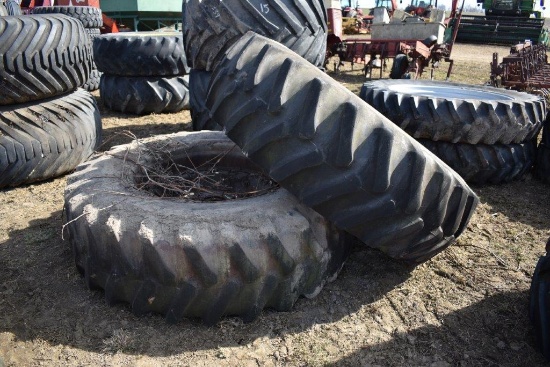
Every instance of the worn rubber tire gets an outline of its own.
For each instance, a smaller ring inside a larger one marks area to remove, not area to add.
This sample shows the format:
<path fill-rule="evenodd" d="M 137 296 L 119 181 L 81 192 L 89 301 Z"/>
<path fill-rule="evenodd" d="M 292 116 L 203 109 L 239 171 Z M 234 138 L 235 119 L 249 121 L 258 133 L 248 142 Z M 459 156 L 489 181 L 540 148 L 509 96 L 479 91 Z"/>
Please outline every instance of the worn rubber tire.
<path fill-rule="evenodd" d="M 420 139 L 418 141 L 446 163 L 469 183 L 478 184 L 497 184 L 519 179 L 532 168 L 536 158 L 536 145 L 534 141 L 518 144 L 496 144 L 492 145 L 437 142 L 425 139 Z"/>
<path fill-rule="evenodd" d="M 392 66 L 390 74 L 390 78 L 393 79 L 402 79 L 409 65 L 408 57 L 403 54 L 399 54 L 395 56 Z"/>
<path fill-rule="evenodd" d="M 19 5 L 16 1 L 11 0 L 7 0 L 9 1 L 6 1 L 5 6 L 9 16 L 19 16 L 23 14 Z"/>
<path fill-rule="evenodd" d="M 93 91 L 98 90 L 100 85 L 100 81 L 102 73 L 97 70 L 92 70 L 90 74 L 90 77 L 82 87 L 84 89 L 90 92 Z"/>
<path fill-rule="evenodd" d="M 226 1 L 216 0 L 183 0 L 183 29 L 187 58 L 192 68 L 211 71 L 219 58 L 223 57 L 224 52 L 246 32 L 251 31 L 261 34 L 285 45 L 318 67 L 323 67 L 326 50 L 327 28 L 326 10 L 321 0 L 283 0 L 269 3 L 256 0 L 230 0 Z"/>
<path fill-rule="evenodd" d="M 537 349 L 543 354 L 546 359 L 550 361 L 550 255 L 540 257 L 535 269 L 531 282 L 530 293 L 530 304 L 529 306 L 530 320 L 534 330 L 534 338 Z"/>
<path fill-rule="evenodd" d="M 85 28 L 99 28 L 103 26 L 103 22 L 101 9 L 95 7 L 87 6 L 40 6 L 32 9 L 33 14 L 61 14 L 77 19 L 82 23 Z"/>
<path fill-rule="evenodd" d="M 92 66 L 92 55 L 87 36 L 80 22 L 72 18 L 61 15 L 26 15 L 18 17 L 10 16 L 0 18 L 0 55 L 4 56 L 0 60 L 0 105 L 6 105 L 43 99 L 73 91 L 88 79 Z"/>
<path fill-rule="evenodd" d="M 538 134 L 546 114 L 546 105 L 541 97 L 526 93 L 490 87 L 437 81 L 419 80 L 376 80 L 364 84 L 360 93 L 360 97 L 414 137 L 455 143 L 482 144 L 502 144 L 521 143 L 530 140 Z M 443 93 L 450 94 L 446 97 Z"/>
<path fill-rule="evenodd" d="M 72 93 L 44 100 L 39 104 L 32 103 L 6 106 L 0 106 L 0 188 L 16 186 L 59 176 L 72 170 L 90 156 L 101 140 L 101 117 L 94 98 L 86 91 L 80 89 Z"/>
<path fill-rule="evenodd" d="M 535 173 L 535 177 L 546 183 L 550 183 L 550 113 L 546 119 L 544 123 L 541 141 L 538 147 L 537 152 L 537 159 L 534 172 Z"/>
<path fill-rule="evenodd" d="M 187 74 L 189 70 L 183 45 L 183 36 L 181 32 L 122 32 L 103 35 L 94 39 L 93 45 L 94 57 L 98 70 L 112 75 L 129 76 L 177 76 Z"/>
<path fill-rule="evenodd" d="M 189 109 L 189 101 L 188 76 L 164 77 L 129 77 L 108 75 L 104 73 L 101 77 L 99 89 L 100 89 L 100 95 L 105 106 L 111 110 L 140 115 L 151 113 L 169 113 L 178 112 L 185 109 Z"/>
<path fill-rule="evenodd" d="M 9 14 L 7 8 L 2 4 L 0 4 L 0 17 L 9 16 Z"/>
<path fill-rule="evenodd" d="M 258 170 L 222 132 L 185 132 L 164 136 L 159 136 L 128 145 L 119 146 L 79 167 L 78 171 L 69 177 L 65 193 L 65 212 L 69 236 L 78 269 L 83 272 L 89 288 L 103 288 L 108 302 L 129 302 L 134 313 L 159 312 L 173 323 L 184 317 L 200 317 L 207 324 L 214 324 L 223 315 L 237 315 L 251 322 L 265 306 L 281 311 L 289 311 L 299 296 L 314 297 L 327 281 L 334 279 L 345 261 L 353 242 L 352 237 L 338 230 L 317 213 L 301 204 L 288 192 L 280 188 L 264 195 L 244 199 L 213 202 L 187 202 L 178 198 L 160 198 L 134 188 L 135 175 L 140 169 L 136 162 L 146 166 L 159 164 L 144 148 L 158 145 L 174 159 L 190 157 L 196 167 L 208 159 L 223 156 L 223 160 L 217 164 Z"/>
<path fill-rule="evenodd" d="M 380 249 L 392 257 L 412 262 L 422 262 L 444 249 L 464 230 L 479 200 L 461 177 L 421 145 L 339 83 L 280 44 L 250 32 L 231 48 L 213 73 L 206 104 L 215 120 L 224 124 L 224 132 L 254 161 L 259 165 L 276 181 L 295 195 L 303 202 L 343 229 L 356 236 L 369 246 Z"/>
<path fill-rule="evenodd" d="M 197 131 L 206 130 L 210 130 L 219 131 L 224 129 L 210 117 L 210 113 L 205 104 L 211 72 L 201 70 L 191 69 L 189 76 L 190 113 L 191 112 L 193 130 Z"/>

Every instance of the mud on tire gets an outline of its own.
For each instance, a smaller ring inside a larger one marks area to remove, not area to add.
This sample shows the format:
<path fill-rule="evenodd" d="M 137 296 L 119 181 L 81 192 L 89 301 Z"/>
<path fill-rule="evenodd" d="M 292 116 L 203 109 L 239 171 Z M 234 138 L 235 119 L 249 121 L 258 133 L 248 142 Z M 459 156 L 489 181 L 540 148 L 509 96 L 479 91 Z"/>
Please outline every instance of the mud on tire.
<path fill-rule="evenodd" d="M 336 229 L 322 217 L 300 203 L 283 188 L 263 195 L 238 200 L 210 202 L 187 202 L 179 198 L 161 198 L 136 189 L 134 180 L 141 168 L 159 164 L 158 159 L 147 153 L 147 147 L 159 146 L 174 159 L 192 159 L 194 167 L 216 157 L 224 156 L 219 164 L 258 170 L 222 132 L 196 132 L 161 136 L 114 148 L 79 167 L 78 171 L 69 177 L 65 195 L 65 210 L 69 237 L 78 269 L 82 272 L 89 287 L 104 289 L 108 303 L 129 302 L 135 314 L 154 312 L 162 313 L 168 321 L 175 322 L 184 317 L 198 317 L 208 324 L 213 324 L 223 315 L 237 315 L 250 322 L 266 307 L 282 311 L 290 310 L 300 295 L 315 297 L 326 281 L 334 279 L 347 257 L 352 241 L 349 235 Z"/>
<path fill-rule="evenodd" d="M 546 114 L 546 107 L 543 98 L 530 94 L 497 88 L 445 82 L 410 80 L 379 80 L 364 83 L 359 96 L 416 139 L 426 139 L 456 143 L 481 144 L 501 144 L 522 143 L 530 140 L 538 134 Z"/>
<path fill-rule="evenodd" d="M 101 136 L 101 121 L 99 112 L 94 98 L 86 91 L 80 89 L 75 92 L 66 95 L 44 100 L 39 105 L 34 103 L 6 106 L 0 106 L 0 188 L 24 184 L 55 177 L 70 171 L 89 157 L 100 142 Z"/>
<path fill-rule="evenodd" d="M 263 2 L 256 0 L 231 0 L 227 1 L 215 0 L 183 0 L 183 31 L 185 39 L 186 54 L 192 68 L 211 71 L 217 61 L 229 47 L 248 31 L 252 31 L 265 36 L 283 44 L 318 67 L 323 67 L 326 50 L 327 26 L 326 12 L 322 0 L 285 0 L 273 2 Z"/>
<path fill-rule="evenodd" d="M 415 262 L 426 260 L 451 244 L 464 229 L 478 202 L 477 197 L 460 177 L 439 159 L 343 86 L 283 46 L 256 34 L 250 32 L 229 49 L 213 74 L 206 104 L 215 120 L 224 124 L 224 131 L 238 146 L 272 178 L 299 198 L 299 200 L 372 247 L 377 248 L 395 258 Z"/>

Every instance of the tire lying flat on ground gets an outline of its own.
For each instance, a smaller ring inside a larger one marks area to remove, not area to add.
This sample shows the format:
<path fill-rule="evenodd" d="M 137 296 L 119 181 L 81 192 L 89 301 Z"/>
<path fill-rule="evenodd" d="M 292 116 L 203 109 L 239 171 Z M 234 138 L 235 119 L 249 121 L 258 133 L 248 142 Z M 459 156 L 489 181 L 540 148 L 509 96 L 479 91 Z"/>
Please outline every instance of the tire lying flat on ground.
<path fill-rule="evenodd" d="M 450 166 L 454 170 L 464 178 L 467 182 L 477 184 L 497 184 L 514 180 L 519 179 L 532 167 L 535 162 L 536 154 L 536 145 L 534 141 L 518 144 L 496 144 L 492 145 L 480 144 L 471 144 L 440 142 L 436 142 L 425 139 L 419 139 L 419 142 Z"/>
<path fill-rule="evenodd" d="M 318 293 L 325 282 L 335 278 L 347 257 L 353 239 L 327 222 L 323 217 L 301 204 L 284 189 L 275 189 L 263 195 L 234 200 L 210 202 L 190 202 L 180 198 L 157 197 L 135 187 L 142 168 L 175 163 L 160 161 L 151 148 L 161 149 L 178 164 L 199 167 L 207 161 L 221 159 L 216 166 L 259 171 L 222 132 L 199 132 L 159 136 L 124 146 L 119 146 L 79 167 L 78 171 L 69 177 L 65 195 L 65 209 L 68 232 L 76 263 L 91 288 L 103 288 L 108 302 L 129 302 L 134 313 L 159 312 L 171 323 L 186 317 L 198 317 L 208 324 L 213 324 L 223 315 L 237 315 L 251 322 L 265 306 L 282 311 L 289 310 L 300 295 L 312 297 Z"/>
<path fill-rule="evenodd" d="M 175 76 L 189 73 L 187 62 L 183 45 L 183 36 L 181 32 L 123 32 L 119 33 L 107 34 L 95 38 L 93 43 L 94 57 L 98 70 L 109 74 L 123 76 Z"/>
<path fill-rule="evenodd" d="M 187 57 L 192 68 L 211 71 L 218 59 L 222 57 L 226 49 L 248 31 L 252 31 L 265 36 L 283 44 L 318 67 L 323 67 L 326 50 L 327 26 L 326 12 L 322 0 L 284 0 L 273 2 L 269 2 L 254 0 L 231 0 L 227 1 L 215 0 L 183 0 L 183 30 Z"/>
<path fill-rule="evenodd" d="M 226 56 L 213 73 L 206 104 L 215 120 L 224 124 L 224 131 L 248 156 L 265 170 L 272 178 L 299 198 L 299 200 L 372 247 L 380 249 L 392 257 L 412 262 L 422 262 L 449 246 L 466 226 L 479 200 L 461 177 L 430 152 L 346 88 L 280 44 L 250 32 L 227 51 Z"/>
<path fill-rule="evenodd" d="M 61 14 L 77 19 L 82 23 L 85 28 L 99 28 L 103 26 L 103 22 L 101 9 L 95 7 L 87 6 L 39 6 L 32 9 L 33 14 Z"/>
<path fill-rule="evenodd" d="M 43 99 L 73 91 L 88 79 L 92 66 L 92 61 L 88 38 L 81 23 L 77 20 L 63 15 L 27 15 L 18 17 L 10 16 L 0 18 L 0 55 L 4 56 L 0 60 L 0 105 L 6 105 Z"/>
<path fill-rule="evenodd" d="M 212 130 L 219 131 L 223 129 L 219 124 L 212 120 L 209 111 L 205 105 L 211 73 L 211 72 L 193 69 L 189 73 L 189 94 L 190 108 L 192 120 L 193 130 L 197 131 L 206 130 Z"/>
<path fill-rule="evenodd" d="M 108 75 L 104 73 L 101 77 L 99 89 L 102 100 L 106 107 L 112 110 L 128 113 L 138 114 L 178 112 L 185 109 L 189 109 L 189 97 L 188 76 L 164 77 L 128 77 Z"/>
<path fill-rule="evenodd" d="M 416 139 L 420 138 L 457 143 L 480 144 L 503 144 L 520 143 L 530 140 L 538 134 L 546 114 L 546 107 L 543 99 L 531 94 L 497 88 L 445 82 L 412 80 L 379 80 L 364 83 L 359 96 Z"/>
<path fill-rule="evenodd" d="M 0 106 L 0 188 L 19 185 L 47 179 L 61 175 L 70 171 L 89 157 L 100 142 L 101 136 L 101 121 L 99 112 L 94 98 L 86 91 L 80 89 L 75 92 L 45 100 L 38 104 L 33 103 L 7 106 Z"/>

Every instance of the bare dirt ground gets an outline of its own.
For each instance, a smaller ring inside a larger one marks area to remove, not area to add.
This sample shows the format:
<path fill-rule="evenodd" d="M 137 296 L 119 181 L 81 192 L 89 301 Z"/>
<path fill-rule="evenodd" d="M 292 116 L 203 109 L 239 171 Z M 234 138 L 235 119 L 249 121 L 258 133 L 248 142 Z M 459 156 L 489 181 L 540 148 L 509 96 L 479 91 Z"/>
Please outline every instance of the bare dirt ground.
<path fill-rule="evenodd" d="M 186 320 L 176 325 L 168 325 L 157 315 L 134 317 L 126 305 L 107 306 L 102 291 L 88 290 L 74 265 L 68 242 L 61 237 L 64 177 L 41 183 L 0 191 L 0 366 L 324 366 L 538 366 L 546 363 L 534 349 L 534 341 L 528 318 L 528 292 L 534 267 L 550 234 L 550 188 L 527 176 L 522 181 L 498 186 L 473 187 L 482 201 L 468 228 L 455 245 L 426 263 L 414 268 L 407 267 L 365 247 L 356 247 L 338 278 L 313 299 L 300 299 L 291 312 L 278 313 L 267 310 L 254 323 L 244 324 L 237 318 L 226 318 L 214 327 L 206 327 L 196 320 Z M 109 112 L 102 108 L 105 148 L 131 140 L 122 133 L 128 130 L 139 137 L 191 129 L 189 112 L 135 117 Z M 456 61 L 453 80 L 481 84 L 487 82 L 493 46 L 456 45 L 453 51 Z M 353 90 L 358 91 L 364 79 L 358 72 L 329 73 Z"/>

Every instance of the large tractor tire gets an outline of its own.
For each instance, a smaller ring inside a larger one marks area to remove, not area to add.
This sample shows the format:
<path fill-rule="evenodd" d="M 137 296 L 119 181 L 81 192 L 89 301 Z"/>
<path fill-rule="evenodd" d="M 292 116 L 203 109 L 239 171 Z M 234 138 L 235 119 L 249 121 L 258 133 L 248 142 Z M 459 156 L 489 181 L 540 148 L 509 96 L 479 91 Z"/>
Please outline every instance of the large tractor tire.
<path fill-rule="evenodd" d="M 40 6 L 32 9 L 33 14 L 61 14 L 77 19 L 82 23 L 85 28 L 99 28 L 103 26 L 103 22 L 101 9 L 95 7 L 87 6 Z"/>
<path fill-rule="evenodd" d="M 492 145 L 437 142 L 426 139 L 419 139 L 419 142 L 450 166 L 454 170 L 464 178 L 467 182 L 475 184 L 497 184 L 514 180 L 519 179 L 530 170 L 535 162 L 536 154 L 536 145 L 534 141 L 518 144 L 496 144 Z"/>
<path fill-rule="evenodd" d="M 183 0 L 183 30 L 187 57 L 192 68 L 211 71 L 227 49 L 248 31 L 253 31 L 283 44 L 318 67 L 323 67 L 326 51 L 327 27 L 326 12 L 322 0 L 284 0 L 273 2 L 269 2 L 254 0 L 231 0 L 227 1 L 215 0 Z"/>
<path fill-rule="evenodd" d="M 546 114 L 545 102 L 541 97 L 526 93 L 490 87 L 445 82 L 412 80 L 379 80 L 365 83 L 359 96 L 416 139 L 428 139 L 455 143 L 482 144 L 501 144 L 522 143 L 530 140 L 538 134 Z"/>
<path fill-rule="evenodd" d="M 537 161 L 535 167 L 535 177 L 546 183 L 550 183 L 550 113 L 545 120 L 543 129 L 542 138 L 537 150 Z"/>
<path fill-rule="evenodd" d="M 127 77 L 104 74 L 101 77 L 99 89 L 101 98 L 105 106 L 111 110 L 140 115 L 151 113 L 169 113 L 178 112 L 185 109 L 189 109 L 189 101 L 188 76 L 164 77 Z"/>
<path fill-rule="evenodd" d="M 91 46 L 93 44 L 93 40 L 101 35 L 100 30 L 101 29 L 95 28 L 85 28 L 85 32 L 86 32 L 89 38 Z"/>
<path fill-rule="evenodd" d="M 281 311 L 289 311 L 299 296 L 313 297 L 319 293 L 325 282 L 335 279 L 345 260 L 354 241 L 352 237 L 338 230 L 321 216 L 302 204 L 283 188 L 275 188 L 260 196 L 213 202 L 194 202 L 179 198 L 156 197 L 148 191 L 136 189 L 136 184 L 144 174 L 141 168 L 174 165 L 195 169 L 210 161 L 218 161 L 215 167 L 256 172 L 260 170 L 221 132 L 186 132 L 156 137 L 113 148 L 107 153 L 85 163 L 69 178 L 65 193 L 65 210 L 69 237 L 78 269 L 82 272 L 89 287 L 104 289 L 108 303 L 128 302 L 135 314 L 154 312 L 163 314 L 170 323 L 185 317 L 199 317 L 208 325 L 217 322 L 222 315 L 237 315 L 250 322 L 266 307 Z M 160 148 L 165 155 L 160 161 L 157 152 Z"/>
<path fill-rule="evenodd" d="M 0 17 L 0 85 L 0 105 L 6 105 L 26 102 L 43 99 L 73 91 L 88 79 L 92 66 L 91 52 L 87 36 L 81 23 L 77 20 L 61 15 L 30 15 L 17 17 Z"/>
<path fill-rule="evenodd" d="M 192 69 L 189 75 L 189 79 L 190 111 L 191 113 L 193 130 L 197 131 L 206 130 L 214 130 L 218 131 L 223 128 L 211 118 L 209 111 L 205 105 L 211 73 L 207 71 Z"/>
<path fill-rule="evenodd" d="M 342 85 L 285 47 L 264 37 L 249 32 L 229 49 L 212 76 L 206 104 L 215 120 L 224 125 L 224 131 L 250 158 L 264 169 L 266 173 L 300 200 L 341 228 L 356 236 L 369 246 L 379 249 L 394 258 L 414 263 L 425 261 L 451 244 L 465 228 L 479 200 L 462 178 L 434 155 Z"/>
<path fill-rule="evenodd" d="M 530 318 L 534 331 L 534 336 L 536 347 L 544 356 L 550 362 L 550 256 L 547 252 L 546 256 L 541 256 L 537 264 L 532 278 L 530 290 L 530 303 L 529 308 Z"/>
<path fill-rule="evenodd" d="M 19 185 L 52 178 L 68 172 L 87 159 L 98 145 L 101 138 L 101 123 L 100 114 L 94 98 L 86 91 L 80 89 L 72 93 L 44 100 L 39 104 L 32 103 L 7 106 L 0 106 L 0 188 Z"/>
<path fill-rule="evenodd" d="M 2 4 L 0 4 L 0 17 L 9 16 L 9 14 L 7 8 Z"/>
<path fill-rule="evenodd" d="M 183 36 L 181 32 L 122 32 L 103 35 L 94 39 L 93 43 L 94 57 L 98 70 L 112 75 L 127 76 L 175 76 L 187 74 L 189 70 L 183 45 Z"/>

